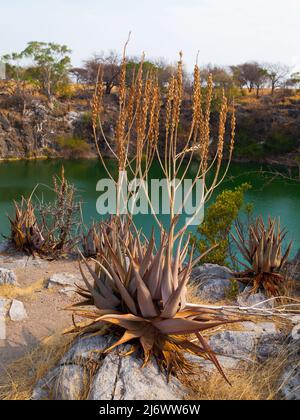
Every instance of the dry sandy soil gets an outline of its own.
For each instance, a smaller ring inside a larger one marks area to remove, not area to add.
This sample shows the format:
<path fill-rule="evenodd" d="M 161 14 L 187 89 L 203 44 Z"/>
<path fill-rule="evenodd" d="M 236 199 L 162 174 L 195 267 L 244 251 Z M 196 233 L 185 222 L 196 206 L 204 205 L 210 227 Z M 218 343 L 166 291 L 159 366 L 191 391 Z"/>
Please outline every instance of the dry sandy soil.
<path fill-rule="evenodd" d="M 74 293 L 63 293 L 64 286 L 57 286 L 50 289 L 47 288 L 48 281 L 51 276 L 56 273 L 69 273 L 75 275 L 78 279 L 79 284 L 81 277 L 77 261 L 71 260 L 56 261 L 50 262 L 38 259 L 36 260 L 22 256 L 17 257 L 10 255 L 0 254 L 0 267 L 12 269 L 16 275 L 19 285 L 18 287 L 5 287 L 0 286 L 0 297 L 15 298 L 23 302 L 28 316 L 26 320 L 19 322 L 12 322 L 7 316 L 6 323 L 6 340 L 0 340 L 0 373 L 10 361 L 14 360 L 26 354 L 44 338 L 48 336 L 72 326 L 72 320 L 70 312 L 64 310 L 64 308 L 74 302 L 79 297 Z"/>

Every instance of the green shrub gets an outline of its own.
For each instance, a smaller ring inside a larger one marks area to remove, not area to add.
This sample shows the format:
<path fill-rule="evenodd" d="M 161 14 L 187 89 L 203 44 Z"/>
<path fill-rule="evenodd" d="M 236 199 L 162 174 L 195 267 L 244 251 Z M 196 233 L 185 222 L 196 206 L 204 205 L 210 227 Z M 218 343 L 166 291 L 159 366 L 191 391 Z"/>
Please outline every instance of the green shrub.
<path fill-rule="evenodd" d="M 277 131 L 275 132 L 270 134 L 267 139 L 264 145 L 264 148 L 266 153 L 270 153 L 274 155 L 278 155 L 282 153 L 288 153 L 292 151 L 296 148 L 297 143 L 295 139 L 288 133 L 286 133 L 282 131 Z"/>
<path fill-rule="evenodd" d="M 239 293 L 239 285 L 237 280 L 235 279 L 231 279 L 230 281 L 230 285 L 225 290 L 225 295 L 228 300 L 234 301 L 237 297 Z"/>
<path fill-rule="evenodd" d="M 237 145 L 236 150 L 236 154 L 241 157 L 248 158 L 258 158 L 262 157 L 264 153 L 262 145 L 257 143 L 250 143 L 246 145 Z"/>
<path fill-rule="evenodd" d="M 200 263 L 210 263 L 222 265 L 226 265 L 229 252 L 229 234 L 233 223 L 236 219 L 244 203 L 244 193 L 251 188 L 250 184 L 245 183 L 233 190 L 224 190 L 217 198 L 214 204 L 211 205 L 206 211 L 204 222 L 198 226 L 197 231 L 198 235 L 192 237 L 192 242 L 201 254 L 215 244 L 219 245 L 216 249 L 209 253 Z"/>
<path fill-rule="evenodd" d="M 76 137 L 61 137 L 56 140 L 56 142 L 63 152 L 71 154 L 72 152 L 72 156 L 75 157 L 83 156 L 89 152 L 90 152 L 90 146 L 87 142 L 86 140 Z"/>

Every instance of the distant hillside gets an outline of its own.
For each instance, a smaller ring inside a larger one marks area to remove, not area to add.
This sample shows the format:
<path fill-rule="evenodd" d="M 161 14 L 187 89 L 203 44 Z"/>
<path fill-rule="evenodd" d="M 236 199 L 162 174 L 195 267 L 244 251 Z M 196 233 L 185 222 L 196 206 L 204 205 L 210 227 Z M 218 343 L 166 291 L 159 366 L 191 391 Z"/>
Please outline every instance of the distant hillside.
<path fill-rule="evenodd" d="M 64 97 L 57 99 L 51 107 L 43 96 L 38 94 L 28 94 L 24 95 L 13 93 L 2 84 L 0 92 L 0 159 L 49 158 L 61 157 L 65 158 L 96 157 L 91 125 L 90 102 L 93 90 L 89 88 L 82 88 L 78 87 Z M 237 134 L 234 158 L 237 160 L 279 162 L 290 165 L 296 165 L 295 160 L 300 154 L 300 96 L 289 96 L 281 94 L 273 95 L 264 94 L 258 99 L 253 96 L 241 96 L 236 102 L 237 120 Z M 117 92 L 105 96 L 104 122 L 103 127 L 107 135 L 114 136 L 113 129 L 118 110 L 118 101 Z M 191 117 L 191 100 L 187 97 L 183 103 L 183 119 L 180 127 L 182 139 L 185 138 Z M 218 123 L 217 118 L 217 113 L 213 113 L 211 118 L 212 124 L 212 139 L 216 136 Z M 100 145 L 105 151 L 105 144 L 100 138 Z M 164 116 L 164 107 L 162 107 L 162 119 Z"/>

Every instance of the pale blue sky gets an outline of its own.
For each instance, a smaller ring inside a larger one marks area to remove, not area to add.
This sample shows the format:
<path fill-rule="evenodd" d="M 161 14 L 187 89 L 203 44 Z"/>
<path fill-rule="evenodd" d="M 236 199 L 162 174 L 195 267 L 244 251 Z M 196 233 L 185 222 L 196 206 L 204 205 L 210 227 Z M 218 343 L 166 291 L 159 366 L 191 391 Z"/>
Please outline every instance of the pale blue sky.
<path fill-rule="evenodd" d="M 282 62 L 300 69 L 300 0 L 295 0 L 0 0 L 1 21 L 0 28 L 0 56 L 5 53 L 22 50 L 28 41 L 39 40 L 65 43 L 73 49 L 73 63 L 77 65 L 94 52 L 111 49 L 120 51 L 129 31 L 133 31 L 128 53 L 138 55 L 144 50 L 148 57 L 165 57 L 170 61 L 176 61 L 178 51 L 182 48 L 187 66 L 192 68 L 198 49 L 200 63 L 232 64 L 250 60 Z"/>

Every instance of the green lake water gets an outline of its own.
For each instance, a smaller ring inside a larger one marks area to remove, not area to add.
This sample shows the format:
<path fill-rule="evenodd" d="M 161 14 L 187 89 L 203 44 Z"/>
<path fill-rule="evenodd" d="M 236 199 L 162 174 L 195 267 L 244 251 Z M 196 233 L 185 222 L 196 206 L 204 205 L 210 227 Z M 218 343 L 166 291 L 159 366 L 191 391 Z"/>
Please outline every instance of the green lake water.
<path fill-rule="evenodd" d="M 59 173 L 63 162 L 66 176 L 76 186 L 83 205 L 84 223 L 89 224 L 92 219 L 99 219 L 96 209 L 96 201 L 100 194 L 96 190 L 97 181 L 106 175 L 98 160 L 50 161 L 30 161 L 4 162 L 0 163 L 0 231 L 3 235 L 8 233 L 9 225 L 6 214 L 13 214 L 13 200 L 19 200 L 22 196 L 28 196 L 37 184 L 41 184 L 36 194 L 40 197 L 43 193 L 45 200 L 51 199 L 51 193 L 44 185 L 51 185 L 52 176 Z M 253 188 L 245 194 L 246 202 L 253 202 L 255 215 L 262 215 L 266 221 L 268 216 L 280 216 L 281 225 L 286 227 L 288 231 L 287 240 L 294 240 L 293 256 L 300 247 L 300 182 L 287 181 L 280 178 L 272 181 L 258 172 L 262 167 L 254 164 L 241 164 L 233 163 L 225 180 L 215 193 L 213 199 L 222 189 L 232 188 L 246 182 L 252 183 Z M 145 234 L 149 235 L 153 222 L 151 216 L 137 216 L 136 223 L 143 228 Z M 152 178 L 161 177 L 155 164 L 151 174 Z M 195 161 L 187 177 L 191 178 L 198 165 Z"/>

